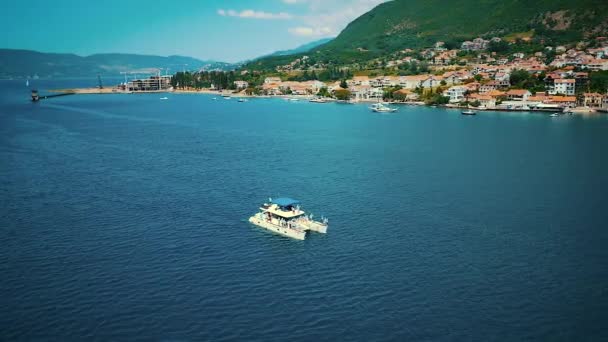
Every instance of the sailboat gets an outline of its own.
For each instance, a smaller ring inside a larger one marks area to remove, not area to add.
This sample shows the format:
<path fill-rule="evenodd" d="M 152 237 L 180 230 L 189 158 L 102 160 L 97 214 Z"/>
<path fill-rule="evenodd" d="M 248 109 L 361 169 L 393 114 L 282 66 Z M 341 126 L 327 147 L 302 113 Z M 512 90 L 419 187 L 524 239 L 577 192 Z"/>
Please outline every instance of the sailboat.
<path fill-rule="evenodd" d="M 26 80 L 26 87 L 29 87 L 29 80 L 30 79 Z"/>

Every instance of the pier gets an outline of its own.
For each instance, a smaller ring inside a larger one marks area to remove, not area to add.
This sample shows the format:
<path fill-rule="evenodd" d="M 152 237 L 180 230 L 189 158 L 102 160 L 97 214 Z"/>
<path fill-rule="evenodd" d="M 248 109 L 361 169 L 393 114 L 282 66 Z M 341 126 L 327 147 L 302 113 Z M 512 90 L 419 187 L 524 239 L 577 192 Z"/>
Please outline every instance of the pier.
<path fill-rule="evenodd" d="M 31 98 L 33 102 L 36 102 L 42 99 L 46 99 L 56 97 L 71 95 L 75 94 L 75 92 L 68 92 L 56 94 L 46 95 L 39 95 L 38 91 L 36 90 L 32 90 L 31 94 Z"/>

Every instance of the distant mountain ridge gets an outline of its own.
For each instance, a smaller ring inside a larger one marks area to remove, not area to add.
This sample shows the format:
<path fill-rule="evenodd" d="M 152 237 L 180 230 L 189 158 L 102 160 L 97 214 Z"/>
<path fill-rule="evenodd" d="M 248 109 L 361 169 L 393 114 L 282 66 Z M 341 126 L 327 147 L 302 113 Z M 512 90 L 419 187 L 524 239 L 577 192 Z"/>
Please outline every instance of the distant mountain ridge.
<path fill-rule="evenodd" d="M 0 49 L 0 78 L 21 77 L 31 77 L 35 75 L 42 77 L 74 77 L 102 75 L 118 75 L 122 72 L 153 72 L 160 67 L 164 70 L 169 69 L 169 73 L 184 70 L 231 70 L 235 68 L 234 64 L 214 61 L 205 61 L 190 57 L 180 56 L 163 56 L 115 53 L 94 54 L 89 56 L 80 56 L 75 54 L 47 53 L 29 50 L 5 49 Z"/>
<path fill-rule="evenodd" d="M 282 56 L 296 54 L 301 53 L 305 53 L 311 50 L 329 42 L 335 38 L 325 38 L 304 44 L 293 49 L 277 51 L 267 56 Z"/>

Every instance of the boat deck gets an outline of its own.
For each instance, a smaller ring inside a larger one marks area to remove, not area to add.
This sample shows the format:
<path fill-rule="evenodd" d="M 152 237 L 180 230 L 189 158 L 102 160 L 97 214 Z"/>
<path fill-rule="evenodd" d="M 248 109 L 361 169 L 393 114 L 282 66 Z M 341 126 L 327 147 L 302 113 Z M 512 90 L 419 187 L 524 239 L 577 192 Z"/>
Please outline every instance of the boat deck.
<path fill-rule="evenodd" d="M 260 207 L 261 210 L 286 219 L 291 219 L 304 215 L 305 213 L 304 211 L 296 209 L 289 211 L 281 210 L 278 206 L 274 205 L 270 205 L 272 206 L 266 208 L 264 207 Z"/>

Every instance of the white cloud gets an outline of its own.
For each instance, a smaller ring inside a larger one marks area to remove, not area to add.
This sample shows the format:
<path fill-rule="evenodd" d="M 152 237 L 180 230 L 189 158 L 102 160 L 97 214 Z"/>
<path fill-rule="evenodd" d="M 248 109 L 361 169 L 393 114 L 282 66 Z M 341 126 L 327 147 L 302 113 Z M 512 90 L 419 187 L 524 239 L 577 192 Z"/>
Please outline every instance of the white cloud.
<path fill-rule="evenodd" d="M 243 18 L 262 19 L 271 20 L 275 19 L 284 20 L 292 19 L 294 17 L 290 14 L 285 12 L 274 13 L 262 11 L 257 11 L 249 9 L 243 10 L 239 12 L 231 9 L 230 10 L 218 9 L 217 13 L 222 16 L 226 16 Z"/>
<path fill-rule="evenodd" d="M 304 36 L 329 37 L 338 35 L 348 24 L 361 15 L 387 0 L 285 0 L 281 0 L 287 4 L 307 4 L 308 10 L 308 14 L 298 17 L 303 25 L 288 29 L 292 35 Z"/>
<path fill-rule="evenodd" d="M 301 15 L 295 15 L 285 12 L 274 13 L 249 9 L 238 11 L 231 9 L 218 9 L 217 13 L 222 16 L 255 19 L 276 20 L 296 20 L 297 24 L 288 29 L 289 33 L 296 36 L 319 37 L 329 37 L 338 35 L 348 24 L 361 15 L 367 12 L 376 6 L 389 0 L 281 0 L 284 4 L 293 5 L 305 5 L 298 8 L 306 12 Z"/>
<path fill-rule="evenodd" d="M 326 36 L 330 35 L 334 32 L 331 28 L 327 27 L 319 27 L 321 28 L 315 27 L 309 27 L 299 26 L 301 27 L 297 27 L 289 28 L 288 30 L 291 34 L 299 36 Z"/>

